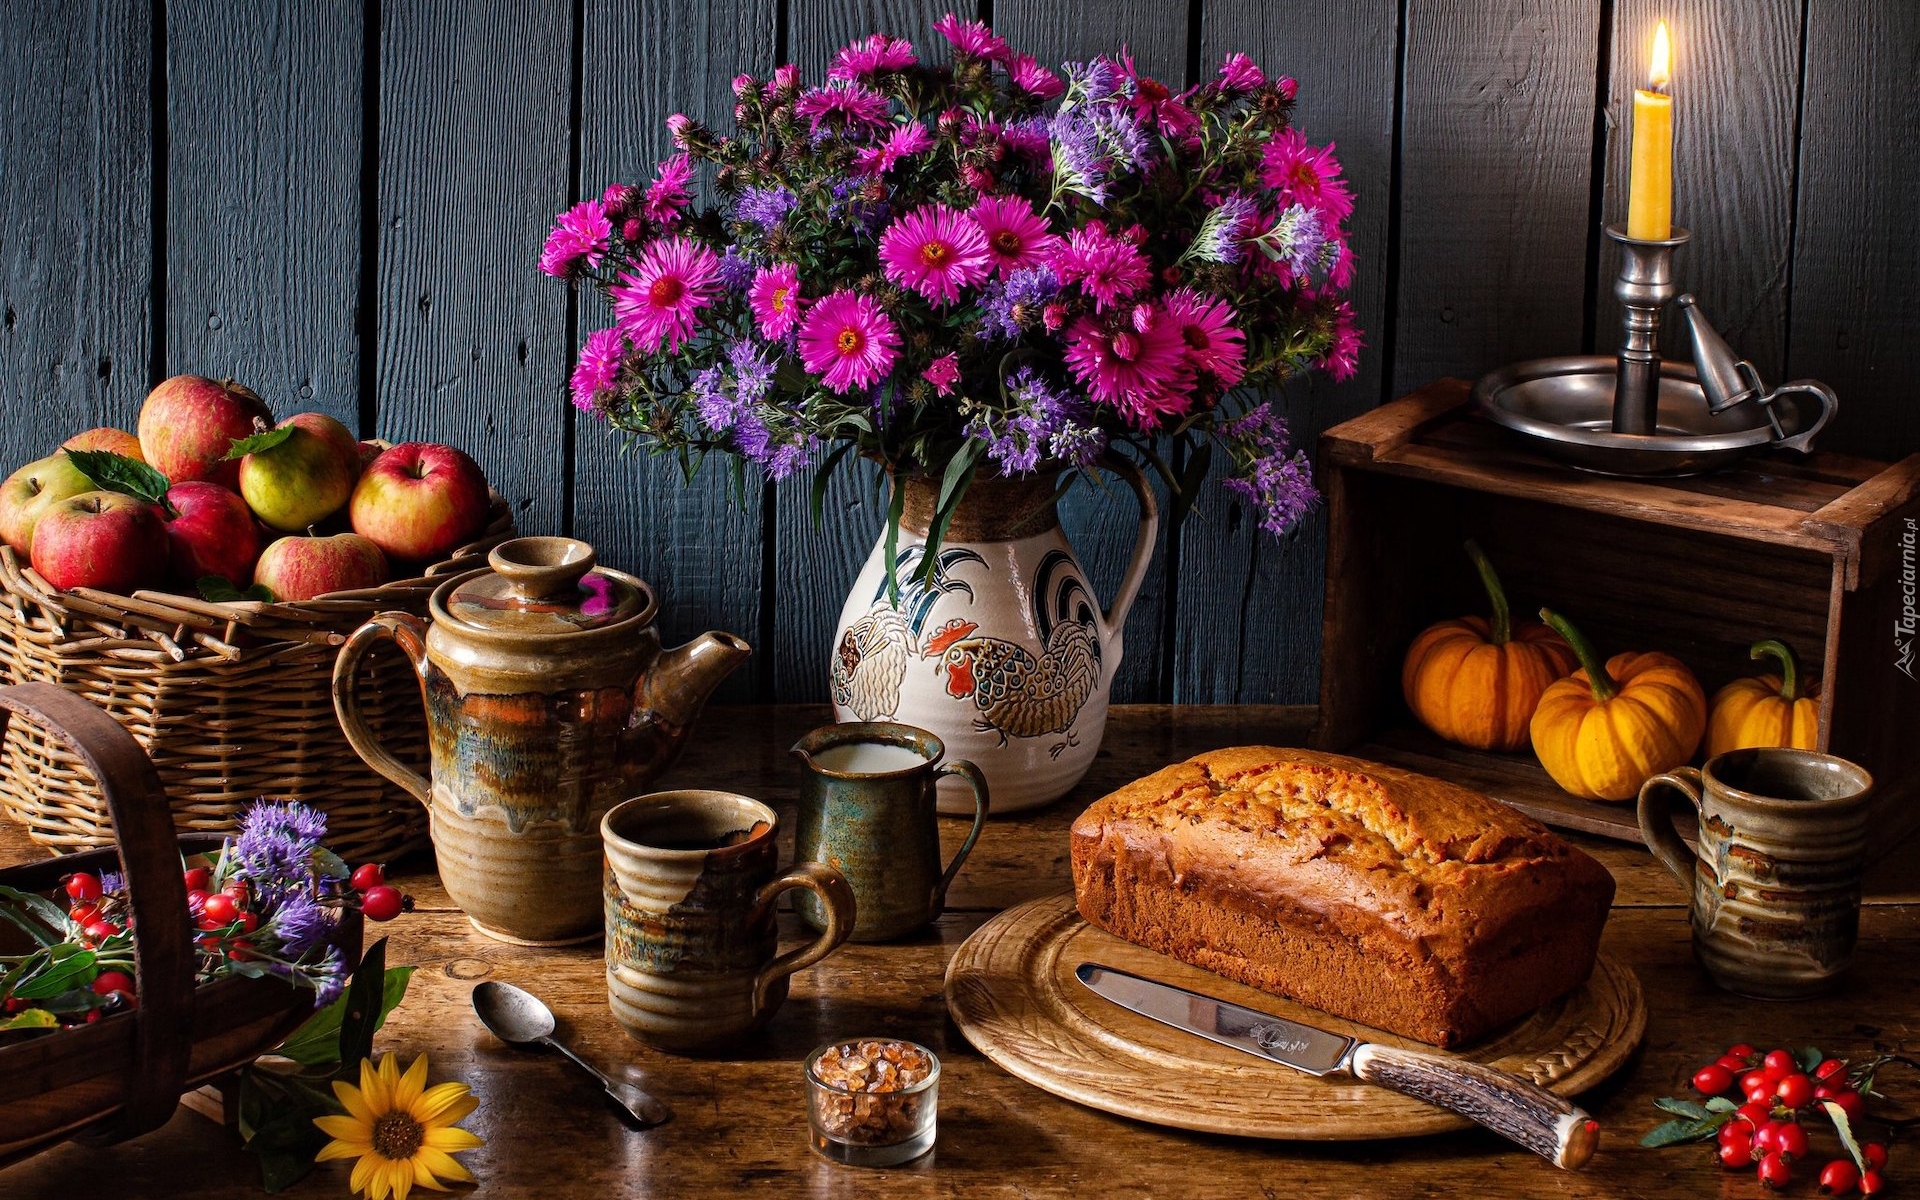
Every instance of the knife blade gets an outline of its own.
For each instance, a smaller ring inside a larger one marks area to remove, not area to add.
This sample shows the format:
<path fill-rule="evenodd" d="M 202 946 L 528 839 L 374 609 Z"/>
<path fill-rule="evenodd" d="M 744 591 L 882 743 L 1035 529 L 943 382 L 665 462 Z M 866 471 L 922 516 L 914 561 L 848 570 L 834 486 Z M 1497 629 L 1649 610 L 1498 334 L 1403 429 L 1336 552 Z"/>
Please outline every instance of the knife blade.
<path fill-rule="evenodd" d="M 1152 1020 L 1316 1077 L 1344 1073 L 1457 1113 L 1572 1171 L 1584 1166 L 1597 1148 L 1599 1125 L 1584 1110 L 1521 1077 L 1471 1062 L 1436 1054 L 1365 1042 L 1093 962 L 1082 962 L 1075 970 L 1076 979 L 1102 998 Z"/>

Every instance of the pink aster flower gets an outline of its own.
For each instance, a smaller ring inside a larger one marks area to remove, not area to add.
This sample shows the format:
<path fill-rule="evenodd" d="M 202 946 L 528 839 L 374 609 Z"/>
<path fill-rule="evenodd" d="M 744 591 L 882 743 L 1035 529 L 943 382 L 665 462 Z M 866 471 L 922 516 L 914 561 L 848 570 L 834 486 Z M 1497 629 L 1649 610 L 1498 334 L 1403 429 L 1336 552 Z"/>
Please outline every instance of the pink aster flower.
<path fill-rule="evenodd" d="M 1333 154 L 1334 144 L 1314 148 L 1298 130 L 1286 129 L 1273 134 L 1264 149 L 1261 170 L 1262 180 L 1279 194 L 1282 204 L 1298 203 L 1320 215 L 1325 225 L 1342 224 L 1354 209 L 1353 198 L 1345 182 L 1339 178 L 1341 169 Z"/>
<path fill-rule="evenodd" d="M 1042 262 L 1059 248 L 1061 239 L 1049 232 L 1045 221 L 1033 212 L 1029 203 L 1018 195 L 982 196 L 968 214 L 984 234 L 993 272 L 1001 275 Z"/>
<path fill-rule="evenodd" d="M 1232 53 L 1225 59 L 1219 71 L 1221 86 L 1231 93 L 1244 93 L 1253 91 L 1266 83 L 1266 76 L 1254 61 L 1244 53 Z"/>
<path fill-rule="evenodd" d="M 910 121 L 894 128 L 884 143 L 862 148 L 856 155 L 855 168 L 857 172 L 869 175 L 882 175 L 891 170 L 903 159 L 923 152 L 933 146 L 932 135 L 917 121 Z"/>
<path fill-rule="evenodd" d="M 570 383 L 574 406 L 582 412 L 595 412 L 602 396 L 614 384 L 628 347 L 627 338 L 617 327 L 597 331 L 589 335 L 582 347 Z"/>
<path fill-rule="evenodd" d="M 1069 328 L 1065 361 L 1095 401 L 1112 405 L 1138 430 L 1152 429 L 1167 415 L 1182 415 L 1190 405 L 1183 339 L 1171 320 L 1151 321 L 1144 332 L 1125 324 L 1115 328 L 1084 314 Z"/>
<path fill-rule="evenodd" d="M 800 85 L 799 68 L 794 64 L 788 63 L 776 68 L 763 90 L 763 98 L 770 103 L 783 99 L 790 98 L 797 93 Z"/>
<path fill-rule="evenodd" d="M 1350 304 L 1343 300 L 1336 305 L 1334 311 L 1331 344 L 1319 362 L 1335 382 L 1351 378 L 1356 373 L 1358 354 L 1364 344 L 1355 323 L 1355 314 Z"/>
<path fill-rule="evenodd" d="M 794 110 L 798 116 L 810 119 L 810 132 L 819 133 L 823 124 L 832 124 L 848 130 L 858 127 L 878 128 L 888 124 L 889 102 L 885 97 L 857 83 L 837 82 L 829 86 L 809 89 L 799 97 Z"/>
<path fill-rule="evenodd" d="M 809 372 L 820 374 L 826 387 L 838 393 L 871 386 L 890 372 L 896 359 L 900 338 L 895 325 L 873 298 L 842 289 L 823 297 L 811 306 L 799 330 L 799 347 L 803 364 Z"/>
<path fill-rule="evenodd" d="M 954 384 L 959 381 L 960 375 L 956 354 L 950 353 L 934 359 L 922 373 L 922 377 L 934 386 L 937 394 L 944 396 L 952 392 Z"/>
<path fill-rule="evenodd" d="M 694 332 L 698 311 L 710 303 L 718 287 L 718 260 L 707 247 L 689 238 L 676 236 L 647 245 L 631 271 L 623 274 L 611 291 L 617 324 L 637 348 L 647 353 L 657 352 L 663 343 L 675 351 Z"/>
<path fill-rule="evenodd" d="M 784 263 L 756 270 L 748 295 L 748 302 L 762 335 L 766 340 L 776 342 L 785 337 L 797 324 L 802 303 L 799 288 L 797 266 Z"/>
<path fill-rule="evenodd" d="M 1011 58 L 1007 67 L 1011 82 L 1016 89 L 1044 100 L 1050 100 L 1062 95 L 1065 85 L 1058 75 L 1041 65 L 1033 55 L 1022 54 Z"/>
<path fill-rule="evenodd" d="M 1005 41 L 992 33 L 984 23 L 976 20 L 962 21 L 950 12 L 934 23 L 933 29 L 947 40 L 958 52 L 996 62 L 1007 62 L 1011 56 L 1011 49 Z"/>
<path fill-rule="evenodd" d="M 1113 307 L 1148 283 L 1151 277 L 1151 265 L 1132 242 L 1109 234 L 1102 222 L 1092 222 L 1073 233 L 1053 253 L 1049 264 L 1064 283 L 1077 283 L 1093 298 L 1099 312 Z"/>
<path fill-rule="evenodd" d="M 1233 322 L 1234 310 L 1227 301 L 1183 288 L 1170 294 L 1165 301 L 1163 318 L 1178 332 L 1185 348 L 1187 365 L 1196 374 L 1210 374 L 1222 388 L 1232 388 L 1244 375 L 1245 338 L 1243 333 Z"/>
<path fill-rule="evenodd" d="M 663 226 L 671 227 L 677 220 L 681 210 L 692 197 L 687 185 L 695 172 L 687 153 L 680 153 L 662 162 L 653 181 L 647 191 L 642 212 L 647 218 Z"/>
<path fill-rule="evenodd" d="M 558 216 L 543 249 L 538 269 L 551 276 L 564 279 L 575 277 L 584 267 L 598 267 L 609 246 L 611 224 L 600 201 L 588 200 L 575 205 Z"/>
<path fill-rule="evenodd" d="M 903 39 L 891 38 L 883 33 L 876 33 L 840 49 L 826 77 L 831 80 L 858 81 L 882 71 L 898 71 L 914 65 L 918 62 L 910 43 Z"/>
<path fill-rule="evenodd" d="M 1164 83 L 1138 72 L 1129 51 L 1123 50 L 1118 65 L 1125 76 L 1134 82 L 1134 94 L 1128 102 L 1135 118 L 1142 126 L 1153 129 L 1171 138 L 1183 138 L 1196 132 L 1199 127 L 1199 119 L 1182 99 L 1175 97 Z"/>
<path fill-rule="evenodd" d="M 938 306 L 957 301 L 961 288 L 976 285 L 987 277 L 990 261 L 987 241 L 979 226 L 967 215 L 941 205 L 926 205 L 896 220 L 880 237 L 878 253 L 888 279 L 910 288 Z"/>

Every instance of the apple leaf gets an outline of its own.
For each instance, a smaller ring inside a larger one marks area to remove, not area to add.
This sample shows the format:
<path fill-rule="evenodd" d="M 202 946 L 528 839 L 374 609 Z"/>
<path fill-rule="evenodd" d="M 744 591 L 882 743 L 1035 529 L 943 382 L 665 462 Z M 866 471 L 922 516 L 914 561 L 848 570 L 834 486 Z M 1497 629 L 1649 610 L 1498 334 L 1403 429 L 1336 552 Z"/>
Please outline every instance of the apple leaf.
<path fill-rule="evenodd" d="M 262 452 L 274 448 L 292 436 L 297 426 L 283 425 L 276 428 L 257 433 L 245 438 L 232 440 L 230 449 L 224 457 L 227 460 L 238 460 L 250 454 Z"/>
<path fill-rule="evenodd" d="M 171 517 L 175 511 L 167 499 L 169 483 L 161 472 L 140 460 L 106 451 L 70 450 L 65 451 L 77 469 L 99 489 L 127 494 L 160 507 Z"/>
<path fill-rule="evenodd" d="M 219 603 L 242 601 L 256 601 L 273 602 L 274 598 L 270 590 L 261 584 L 255 584 L 243 590 L 225 577 L 216 575 L 205 575 L 196 579 L 196 587 L 201 597 L 207 601 Z"/>

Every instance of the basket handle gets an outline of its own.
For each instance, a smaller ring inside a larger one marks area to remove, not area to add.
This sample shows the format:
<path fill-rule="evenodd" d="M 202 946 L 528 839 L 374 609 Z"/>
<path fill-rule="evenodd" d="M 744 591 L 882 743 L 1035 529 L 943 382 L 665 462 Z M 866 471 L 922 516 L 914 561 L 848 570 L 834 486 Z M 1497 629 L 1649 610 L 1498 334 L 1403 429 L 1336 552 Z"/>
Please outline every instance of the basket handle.
<path fill-rule="evenodd" d="M 136 930 L 134 953 L 139 1006 L 133 1011 L 132 1059 L 126 1076 L 127 1100 L 118 1121 L 94 1132 L 103 1140 L 118 1140 L 156 1130 L 171 1118 L 187 1080 L 195 1010 L 194 961 L 189 939 L 190 921 L 172 812 L 156 769 L 137 741 L 109 715 L 89 701 L 50 683 L 0 686 L 0 733 L 12 713 L 19 713 L 47 731 L 80 759 L 100 785 L 112 822 Z"/>
<path fill-rule="evenodd" d="M 354 630 L 335 661 L 331 687 L 337 719 L 351 747 L 372 769 L 412 795 L 423 805 L 431 808 L 431 785 L 379 743 L 365 719 L 358 697 L 357 680 L 364 657 L 376 641 L 391 640 L 408 658 L 423 681 L 428 667 L 425 646 L 427 623 L 407 612 L 381 613 Z"/>

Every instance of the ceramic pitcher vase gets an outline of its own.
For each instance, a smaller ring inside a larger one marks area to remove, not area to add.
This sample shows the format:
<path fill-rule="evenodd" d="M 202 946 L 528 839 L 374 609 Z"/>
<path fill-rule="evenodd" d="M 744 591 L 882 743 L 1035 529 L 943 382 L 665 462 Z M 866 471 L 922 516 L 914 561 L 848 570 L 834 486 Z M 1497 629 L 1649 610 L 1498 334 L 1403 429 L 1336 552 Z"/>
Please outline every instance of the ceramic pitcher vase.
<path fill-rule="evenodd" d="M 1123 658 L 1122 630 L 1152 556 L 1159 521 L 1156 501 L 1142 474 L 1128 462 L 1108 464 L 1129 486 L 1141 505 L 1138 534 L 1124 577 L 1110 606 L 1102 607 L 1059 523 L 1054 476 L 1045 473 L 1025 480 L 977 476 L 956 511 L 930 575 L 921 578 L 926 537 L 937 497 L 938 479 L 896 476 L 893 486 L 905 488 L 898 550 L 899 598 L 889 598 L 884 531 L 853 586 L 834 637 L 829 669 L 836 721 L 898 721 L 934 732 L 953 757 L 976 763 L 989 780 L 995 815 L 1035 808 L 1061 797 L 1083 777 L 1099 750 L 1106 721 L 1110 686 Z M 939 811 L 956 815 L 972 814 L 973 800 L 959 780 L 942 780 Z"/>

